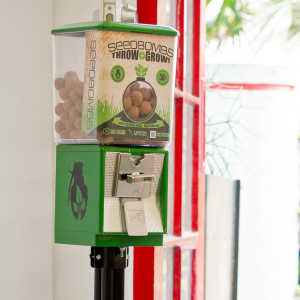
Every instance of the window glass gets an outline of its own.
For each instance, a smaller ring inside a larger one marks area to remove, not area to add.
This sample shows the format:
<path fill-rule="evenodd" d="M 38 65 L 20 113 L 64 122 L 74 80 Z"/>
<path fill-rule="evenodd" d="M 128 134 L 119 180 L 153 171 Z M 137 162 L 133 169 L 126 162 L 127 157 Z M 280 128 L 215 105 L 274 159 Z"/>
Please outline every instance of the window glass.
<path fill-rule="evenodd" d="M 182 249 L 181 273 L 181 300 L 190 300 L 191 298 L 192 277 L 192 256 L 193 250 L 186 250 Z"/>
<path fill-rule="evenodd" d="M 163 260 L 163 300 L 173 300 L 173 274 L 174 256 L 174 252 L 173 248 L 166 248 L 168 249 L 164 249 Z"/>
<path fill-rule="evenodd" d="M 192 186 L 193 159 L 193 106 L 184 103 L 184 110 L 183 133 L 183 166 L 182 171 L 183 169 L 182 188 L 182 205 L 183 231 L 191 231 L 191 210 L 192 202 L 191 198 Z"/>

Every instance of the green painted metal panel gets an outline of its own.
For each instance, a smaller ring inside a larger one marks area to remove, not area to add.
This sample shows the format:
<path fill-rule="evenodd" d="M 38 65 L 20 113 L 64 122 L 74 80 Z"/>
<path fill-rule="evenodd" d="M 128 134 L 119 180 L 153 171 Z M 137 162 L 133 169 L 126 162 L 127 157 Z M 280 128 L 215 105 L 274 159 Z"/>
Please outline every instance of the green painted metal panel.
<path fill-rule="evenodd" d="M 148 236 L 142 237 L 134 237 L 122 232 L 103 232 L 104 213 L 104 195 L 105 173 L 105 156 L 107 152 L 126 152 L 135 155 L 141 155 L 145 153 L 164 153 L 165 157 L 163 166 L 159 192 L 157 195 L 157 200 L 161 208 L 161 215 L 163 226 L 163 232 L 167 234 L 168 180 L 168 151 L 161 148 L 144 148 L 138 147 L 134 148 L 124 147 L 109 147 L 97 145 L 57 145 L 56 186 L 55 215 L 55 243 L 96 246 L 158 246 L 162 245 L 163 233 L 149 232 Z M 79 166 L 77 174 L 72 174 L 76 162 Z M 85 189 L 87 192 L 85 196 Z"/>

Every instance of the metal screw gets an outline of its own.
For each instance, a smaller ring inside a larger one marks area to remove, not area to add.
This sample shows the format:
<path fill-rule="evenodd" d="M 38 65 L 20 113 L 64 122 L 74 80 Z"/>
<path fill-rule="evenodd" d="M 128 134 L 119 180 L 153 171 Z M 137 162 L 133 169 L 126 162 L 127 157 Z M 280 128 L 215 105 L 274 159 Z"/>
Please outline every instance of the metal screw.
<path fill-rule="evenodd" d="M 124 254 L 125 248 L 120 248 L 120 257 L 124 257 Z"/>
<path fill-rule="evenodd" d="M 112 10 L 112 7 L 110 6 L 108 6 L 108 10 Z"/>
<path fill-rule="evenodd" d="M 100 254 L 96 256 L 96 259 L 99 260 L 101 259 L 101 255 Z"/>

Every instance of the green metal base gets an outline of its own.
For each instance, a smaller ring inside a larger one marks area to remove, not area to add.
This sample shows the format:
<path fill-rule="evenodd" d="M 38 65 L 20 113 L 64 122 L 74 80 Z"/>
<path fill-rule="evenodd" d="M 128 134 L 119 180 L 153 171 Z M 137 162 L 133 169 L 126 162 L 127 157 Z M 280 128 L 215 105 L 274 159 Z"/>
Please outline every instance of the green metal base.
<path fill-rule="evenodd" d="M 57 145 L 56 170 L 55 220 L 55 243 L 104 247 L 150 246 L 163 246 L 163 233 L 167 233 L 168 175 L 168 151 L 160 148 L 116 147 L 108 147 L 97 145 Z M 104 196 L 105 174 L 110 170 L 106 170 L 105 158 L 107 152 L 125 152 L 134 155 L 142 155 L 146 153 L 165 153 L 165 158 L 162 173 L 160 192 L 157 195 L 157 202 L 160 205 L 163 228 L 163 232 L 149 232 L 148 236 L 129 236 L 123 232 L 104 232 Z"/>
<path fill-rule="evenodd" d="M 163 246 L 163 234 L 156 235 L 140 236 L 116 235 L 102 235 L 91 233 L 83 232 L 61 231 L 55 230 L 55 243 L 75 245 L 79 245 L 101 247 L 115 247 L 142 246 Z"/>

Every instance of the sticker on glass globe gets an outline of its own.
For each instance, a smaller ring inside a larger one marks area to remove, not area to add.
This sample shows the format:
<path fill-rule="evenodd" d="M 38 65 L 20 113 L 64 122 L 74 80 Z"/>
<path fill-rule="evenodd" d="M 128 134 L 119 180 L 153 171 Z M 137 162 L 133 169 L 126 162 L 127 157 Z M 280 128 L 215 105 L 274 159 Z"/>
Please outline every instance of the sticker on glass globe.
<path fill-rule="evenodd" d="M 110 74 L 113 81 L 117 83 L 122 82 L 124 80 L 125 76 L 125 71 L 123 67 L 119 65 L 115 65 L 111 70 Z"/>
<path fill-rule="evenodd" d="M 156 76 L 156 79 L 159 85 L 164 86 L 168 84 L 170 78 L 169 75 L 168 71 L 164 70 L 166 69 L 163 69 L 159 70 Z"/>

